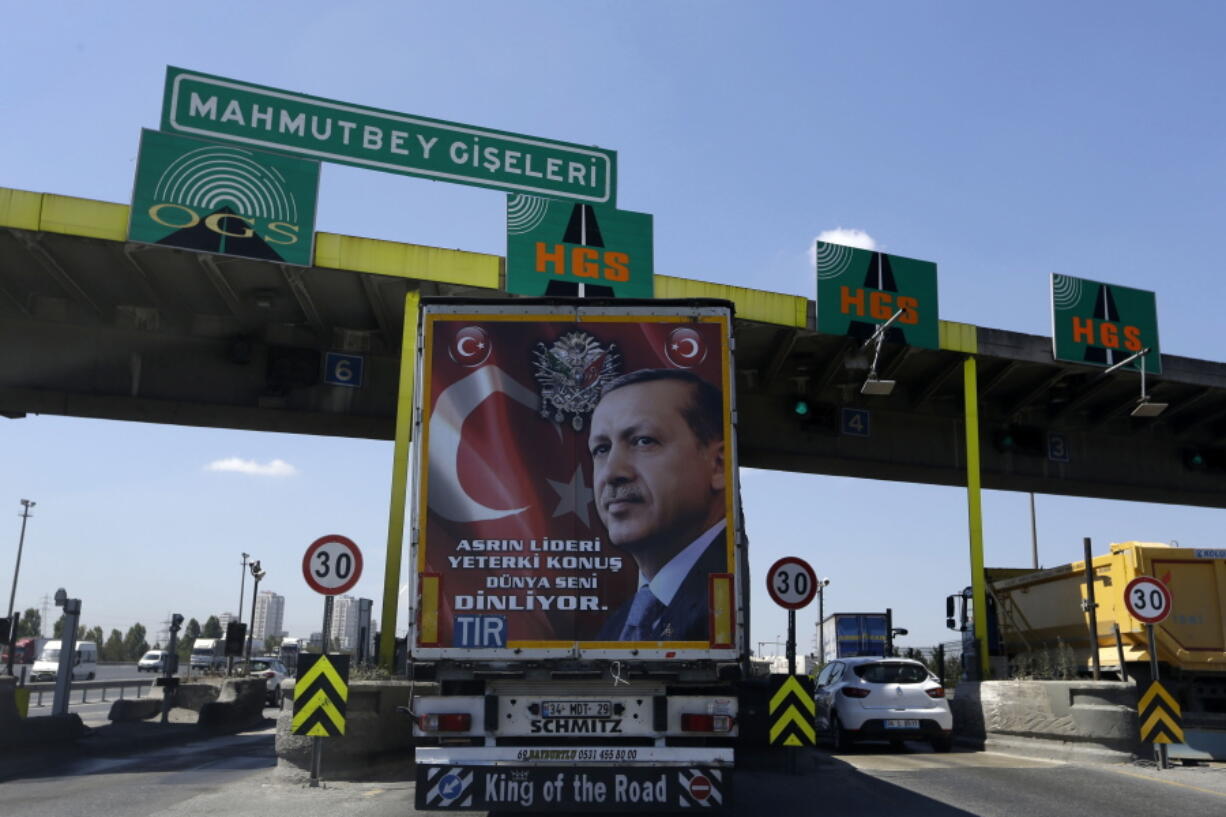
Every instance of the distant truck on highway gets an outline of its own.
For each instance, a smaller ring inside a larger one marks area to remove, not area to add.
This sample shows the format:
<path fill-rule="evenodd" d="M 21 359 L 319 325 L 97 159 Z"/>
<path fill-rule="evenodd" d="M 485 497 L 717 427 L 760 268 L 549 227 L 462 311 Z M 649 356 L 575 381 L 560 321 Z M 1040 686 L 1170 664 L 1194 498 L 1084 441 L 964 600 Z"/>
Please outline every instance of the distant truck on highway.
<path fill-rule="evenodd" d="M 837 659 L 862 656 L 886 656 L 889 643 L 890 617 L 889 613 L 833 613 L 821 622 L 822 634 L 820 641 L 823 651 L 823 664 Z"/>
<path fill-rule="evenodd" d="M 303 650 L 305 643 L 303 639 L 284 637 L 280 646 L 278 656 L 281 662 L 286 668 L 291 676 L 296 677 L 297 673 L 296 669 L 297 665 L 298 657 Z"/>
<path fill-rule="evenodd" d="M 226 659 L 224 651 L 225 643 L 224 639 L 216 638 L 199 638 L 194 641 L 190 657 L 190 670 L 200 672 L 209 672 L 226 668 Z"/>
<path fill-rule="evenodd" d="M 0 653 L 0 665 L 8 666 L 9 652 L 12 649 L 14 666 L 32 665 L 48 639 L 37 637 L 23 637 L 18 639 L 11 645 L 6 645 Z"/>

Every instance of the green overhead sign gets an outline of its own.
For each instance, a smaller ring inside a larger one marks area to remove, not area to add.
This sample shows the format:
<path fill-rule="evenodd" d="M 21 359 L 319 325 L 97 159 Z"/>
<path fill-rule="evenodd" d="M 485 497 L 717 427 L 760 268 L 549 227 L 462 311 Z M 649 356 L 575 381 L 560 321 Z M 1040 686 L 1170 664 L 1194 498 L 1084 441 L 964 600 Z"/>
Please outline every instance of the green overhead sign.
<path fill-rule="evenodd" d="M 577 294 L 577 284 L 584 284 L 586 296 L 653 298 L 653 220 L 650 214 L 618 210 L 611 206 L 591 205 L 527 195 L 510 195 L 507 204 L 507 239 L 506 288 L 508 292 L 525 295 Z"/>
<path fill-rule="evenodd" d="M 1129 364 L 1130 368 L 1140 368 L 1139 360 L 1143 359 L 1145 371 L 1151 374 L 1161 374 L 1161 364 L 1155 296 L 1152 292 L 1062 275 L 1052 274 L 1051 281 L 1053 355 L 1056 360 L 1110 367 L 1147 347 L 1150 351 L 1145 356 Z"/>
<path fill-rule="evenodd" d="M 309 266 L 312 261 L 316 201 L 319 177 L 319 162 L 143 129 L 139 149 L 128 236 L 133 241 Z"/>
<path fill-rule="evenodd" d="M 901 309 L 904 313 L 886 330 L 885 341 L 932 349 L 939 349 L 939 325 L 937 291 L 937 267 L 935 263 L 819 241 L 817 245 L 817 272 L 816 327 L 819 332 L 851 336 L 865 341 L 872 336 L 879 325 L 885 323 Z"/>
<path fill-rule="evenodd" d="M 493 130 L 340 102 L 168 67 L 162 115 L 162 129 L 327 161 L 450 182 L 592 203 L 615 203 L 616 194 L 616 151 Z"/>

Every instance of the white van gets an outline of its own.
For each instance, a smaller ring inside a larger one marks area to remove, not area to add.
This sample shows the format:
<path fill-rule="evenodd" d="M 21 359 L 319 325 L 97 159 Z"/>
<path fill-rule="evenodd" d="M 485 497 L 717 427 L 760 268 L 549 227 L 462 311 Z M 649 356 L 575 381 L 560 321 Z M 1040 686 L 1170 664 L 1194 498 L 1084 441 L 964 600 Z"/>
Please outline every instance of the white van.
<path fill-rule="evenodd" d="M 57 676 L 61 650 L 61 640 L 50 640 L 45 643 L 42 651 L 34 663 L 31 672 L 31 681 L 55 681 Z M 76 653 L 71 676 L 72 680 L 94 680 L 97 672 L 97 647 L 94 642 L 85 641 L 76 643 Z"/>
<path fill-rule="evenodd" d="M 138 671 L 163 672 L 165 669 L 170 656 L 170 652 L 163 650 L 148 650 L 137 663 L 137 667 Z"/>

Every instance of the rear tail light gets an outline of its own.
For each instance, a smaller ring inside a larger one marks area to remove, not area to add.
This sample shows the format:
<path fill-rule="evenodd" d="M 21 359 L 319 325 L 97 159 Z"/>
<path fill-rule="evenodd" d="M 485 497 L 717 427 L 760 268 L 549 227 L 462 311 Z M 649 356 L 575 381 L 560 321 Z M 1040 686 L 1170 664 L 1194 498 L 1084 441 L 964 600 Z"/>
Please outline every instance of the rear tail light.
<path fill-rule="evenodd" d="M 681 714 L 681 730 L 691 732 L 704 732 L 725 733 L 731 731 L 735 719 L 729 715 L 695 714 Z"/>
<path fill-rule="evenodd" d="M 945 689 L 941 686 L 940 686 L 926 690 L 927 695 L 932 698 L 945 698 Z"/>
<path fill-rule="evenodd" d="M 466 713 L 451 713 L 449 714 L 425 714 L 418 716 L 418 726 L 424 732 L 466 732 L 471 728 L 472 716 Z"/>
<path fill-rule="evenodd" d="M 851 698 L 864 698 L 869 696 L 871 690 L 860 687 L 846 686 L 842 688 L 842 694 Z"/>
<path fill-rule="evenodd" d="M 275 672 L 269 670 L 262 673 L 262 677 L 266 679 L 275 677 Z"/>

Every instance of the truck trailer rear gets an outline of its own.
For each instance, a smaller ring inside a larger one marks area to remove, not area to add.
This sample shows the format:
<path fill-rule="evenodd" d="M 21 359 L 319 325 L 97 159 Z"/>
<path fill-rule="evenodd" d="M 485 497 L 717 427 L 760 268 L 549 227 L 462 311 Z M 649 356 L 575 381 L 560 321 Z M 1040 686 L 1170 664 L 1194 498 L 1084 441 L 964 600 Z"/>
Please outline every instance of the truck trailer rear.
<path fill-rule="evenodd" d="M 471 300 L 423 298 L 419 326 L 413 506 L 410 515 L 411 585 L 410 666 L 414 679 L 437 681 L 439 695 L 413 695 L 418 808 L 440 810 L 679 810 L 728 803 L 738 730 L 738 681 L 747 674 L 747 579 L 736 465 L 732 308 L 722 301 Z"/>

